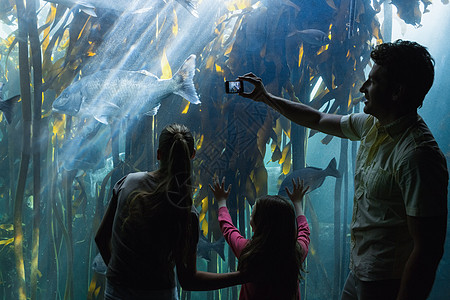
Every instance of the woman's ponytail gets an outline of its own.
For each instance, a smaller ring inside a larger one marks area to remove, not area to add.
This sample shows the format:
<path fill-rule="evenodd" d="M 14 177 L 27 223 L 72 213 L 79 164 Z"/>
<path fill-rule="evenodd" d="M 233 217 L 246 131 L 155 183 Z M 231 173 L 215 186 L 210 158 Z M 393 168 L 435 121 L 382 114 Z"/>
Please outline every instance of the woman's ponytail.
<path fill-rule="evenodd" d="M 126 230 L 127 226 L 142 226 L 142 222 L 159 215 L 163 212 L 171 216 L 172 224 L 177 227 L 177 235 L 173 236 L 174 246 L 174 254 L 185 262 L 187 259 L 188 247 L 191 247 L 190 243 L 194 235 L 191 216 L 192 202 L 191 165 L 191 159 L 194 154 L 194 140 L 192 135 L 186 126 L 178 124 L 172 124 L 165 127 L 160 134 L 158 150 L 159 152 L 160 166 L 155 177 L 159 183 L 152 192 L 137 191 L 129 196 L 128 205 L 128 214 L 123 222 L 122 230 Z"/>
<path fill-rule="evenodd" d="M 190 160 L 191 156 L 191 152 L 189 148 L 188 143 L 181 133 L 176 133 L 174 136 L 174 140 L 169 152 L 168 159 L 168 164 L 167 177 L 168 181 L 167 192 L 167 198 L 170 203 L 182 209 L 186 208 L 190 209 L 192 205 L 191 172 L 191 164 Z"/>

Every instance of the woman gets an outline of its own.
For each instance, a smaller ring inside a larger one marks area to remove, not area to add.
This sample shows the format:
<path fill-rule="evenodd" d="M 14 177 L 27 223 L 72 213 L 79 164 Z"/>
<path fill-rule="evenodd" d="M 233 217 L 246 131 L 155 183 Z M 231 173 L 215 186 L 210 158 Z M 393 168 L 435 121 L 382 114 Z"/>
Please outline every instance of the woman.
<path fill-rule="evenodd" d="M 176 288 L 174 267 L 176 266 L 178 280 L 182 288 L 188 290 L 213 290 L 241 283 L 243 278 L 239 272 L 216 274 L 196 271 L 196 252 L 199 235 L 198 214 L 192 206 L 191 175 L 191 159 L 195 157 L 194 140 L 187 127 L 177 124 L 172 124 L 163 129 L 160 135 L 157 157 L 160 162 L 160 168 L 153 172 L 143 172 L 131 173 L 117 182 L 113 190 L 113 196 L 95 238 L 99 251 L 108 267 L 105 299 L 178 299 Z"/>

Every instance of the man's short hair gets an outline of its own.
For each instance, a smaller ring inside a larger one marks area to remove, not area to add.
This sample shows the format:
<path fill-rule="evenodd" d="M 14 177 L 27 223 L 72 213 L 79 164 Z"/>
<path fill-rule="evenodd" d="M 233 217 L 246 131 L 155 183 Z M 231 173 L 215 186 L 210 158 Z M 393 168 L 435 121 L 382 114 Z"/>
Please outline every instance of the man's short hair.
<path fill-rule="evenodd" d="M 399 84 L 406 88 L 407 96 L 412 102 L 410 103 L 416 108 L 420 107 L 425 97 L 432 85 L 434 80 L 434 61 L 427 49 L 416 42 L 398 40 L 392 43 L 385 43 L 378 45 L 372 50 L 371 55 L 372 60 L 378 65 L 383 66 L 387 71 L 390 78 L 388 78 L 391 82 Z"/>

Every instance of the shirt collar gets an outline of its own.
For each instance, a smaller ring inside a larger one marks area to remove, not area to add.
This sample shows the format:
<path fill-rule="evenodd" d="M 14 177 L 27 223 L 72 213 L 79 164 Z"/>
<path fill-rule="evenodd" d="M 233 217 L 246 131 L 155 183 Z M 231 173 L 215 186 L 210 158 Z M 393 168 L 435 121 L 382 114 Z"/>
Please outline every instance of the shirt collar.
<path fill-rule="evenodd" d="M 378 132 L 383 131 L 387 132 L 390 137 L 394 138 L 405 131 L 408 128 L 417 121 L 419 117 L 416 111 L 414 111 L 402 117 L 384 126 L 380 125 L 379 121 L 377 121 L 376 125 L 378 129 Z"/>

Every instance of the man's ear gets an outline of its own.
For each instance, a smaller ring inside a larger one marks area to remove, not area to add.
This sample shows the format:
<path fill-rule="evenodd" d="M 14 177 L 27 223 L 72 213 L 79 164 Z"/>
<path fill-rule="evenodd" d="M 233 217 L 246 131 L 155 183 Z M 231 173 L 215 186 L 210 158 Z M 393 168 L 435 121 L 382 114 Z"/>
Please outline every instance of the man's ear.
<path fill-rule="evenodd" d="M 194 159 L 196 154 L 196 150 L 194 148 L 193 153 L 191 157 L 191 159 Z"/>
<path fill-rule="evenodd" d="M 404 100 L 405 98 L 406 100 L 406 90 L 404 86 L 400 84 L 398 84 L 394 87 L 393 94 L 393 99 L 395 102 L 399 102 Z"/>

